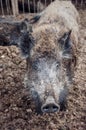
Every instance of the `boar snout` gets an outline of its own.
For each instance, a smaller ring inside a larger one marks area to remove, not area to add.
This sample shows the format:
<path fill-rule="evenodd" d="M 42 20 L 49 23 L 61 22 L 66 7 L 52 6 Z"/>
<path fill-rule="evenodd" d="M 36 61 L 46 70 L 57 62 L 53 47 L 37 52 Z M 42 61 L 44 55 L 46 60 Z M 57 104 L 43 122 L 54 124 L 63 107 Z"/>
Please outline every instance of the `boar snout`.
<path fill-rule="evenodd" d="M 49 113 L 58 112 L 60 110 L 60 106 L 56 103 L 55 102 L 53 98 L 54 97 L 48 97 L 44 104 L 42 105 L 41 110 L 43 113 Z"/>
<path fill-rule="evenodd" d="M 44 104 L 41 109 L 42 109 L 42 112 L 45 113 L 51 113 L 59 111 L 59 105 L 52 103 L 54 104 L 49 103 L 51 104 Z"/>

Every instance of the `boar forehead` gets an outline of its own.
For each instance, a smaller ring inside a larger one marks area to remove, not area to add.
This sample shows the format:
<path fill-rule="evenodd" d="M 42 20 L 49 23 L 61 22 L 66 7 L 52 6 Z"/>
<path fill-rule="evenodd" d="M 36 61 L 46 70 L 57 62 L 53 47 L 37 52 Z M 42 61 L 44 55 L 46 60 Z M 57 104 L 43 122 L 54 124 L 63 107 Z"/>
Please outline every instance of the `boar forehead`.
<path fill-rule="evenodd" d="M 59 30 L 59 27 L 58 29 L 55 27 L 53 26 L 52 28 L 49 24 L 48 26 L 43 26 L 42 28 L 42 25 L 39 29 L 39 27 L 35 29 L 33 35 L 35 39 L 35 45 L 31 51 L 31 58 L 35 58 L 43 56 L 43 57 L 47 56 L 57 58 L 55 59 L 59 59 L 61 58 L 60 56 L 62 55 L 59 55 L 63 52 L 60 50 L 60 46 L 58 42 L 60 38 L 64 32 L 62 33 L 63 32 Z"/>

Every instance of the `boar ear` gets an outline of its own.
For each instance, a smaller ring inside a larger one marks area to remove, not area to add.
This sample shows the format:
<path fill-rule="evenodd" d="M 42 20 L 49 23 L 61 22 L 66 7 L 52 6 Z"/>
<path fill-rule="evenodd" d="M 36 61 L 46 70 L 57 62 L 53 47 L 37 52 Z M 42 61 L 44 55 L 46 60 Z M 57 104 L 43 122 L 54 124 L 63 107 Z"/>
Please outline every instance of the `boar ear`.
<path fill-rule="evenodd" d="M 34 39 L 31 34 L 30 32 L 26 31 L 24 32 L 22 32 L 20 37 L 18 45 L 21 51 L 22 55 L 22 56 L 26 58 L 30 56 L 30 53 L 31 49 L 34 45 Z"/>
<path fill-rule="evenodd" d="M 72 56 L 73 50 L 73 44 L 71 40 L 71 29 L 70 31 L 66 33 L 61 37 L 59 41 L 61 46 L 62 54 L 63 58 L 71 59 L 73 55 Z"/>
<path fill-rule="evenodd" d="M 34 43 L 34 37 L 33 39 L 31 32 L 32 34 L 32 27 L 29 23 L 28 19 L 26 19 L 19 24 L 20 29 L 19 27 L 20 31 L 20 35 L 17 41 L 18 43 L 17 44 L 21 51 L 22 55 L 22 56 L 26 58 L 30 56 L 30 52 L 32 47 L 33 47 Z M 15 40 L 15 36 L 14 34 L 14 38 Z"/>

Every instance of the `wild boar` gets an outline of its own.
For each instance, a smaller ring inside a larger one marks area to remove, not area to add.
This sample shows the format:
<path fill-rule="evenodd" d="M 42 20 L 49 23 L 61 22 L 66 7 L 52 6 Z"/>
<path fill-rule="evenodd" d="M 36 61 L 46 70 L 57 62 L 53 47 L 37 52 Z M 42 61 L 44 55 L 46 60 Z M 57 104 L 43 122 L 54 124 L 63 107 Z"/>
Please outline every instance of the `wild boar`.
<path fill-rule="evenodd" d="M 27 63 L 27 72 L 25 78 L 25 86 L 30 89 L 29 90 L 33 98 L 36 103 L 36 108 L 37 112 L 47 113 L 56 112 L 61 111 L 59 110 L 64 110 L 66 106 L 66 98 L 68 94 L 68 90 L 70 85 L 72 82 L 72 78 L 74 73 L 74 69 L 76 64 L 77 48 L 79 33 L 79 27 L 78 25 L 79 17 L 78 13 L 73 4 L 69 1 L 63 1 L 55 0 L 55 2 L 53 2 L 41 13 L 37 16 L 33 18 L 32 27 L 33 25 L 33 32 L 29 33 L 28 28 L 26 29 L 21 31 L 21 28 L 19 38 L 17 38 L 17 43 L 15 39 L 12 43 L 12 37 L 10 36 L 9 45 L 15 44 L 13 45 L 17 44 L 21 50 L 21 51 L 26 59 Z M 25 20 L 26 27 L 28 25 Z M 29 25 L 30 23 L 32 21 L 29 21 Z"/>

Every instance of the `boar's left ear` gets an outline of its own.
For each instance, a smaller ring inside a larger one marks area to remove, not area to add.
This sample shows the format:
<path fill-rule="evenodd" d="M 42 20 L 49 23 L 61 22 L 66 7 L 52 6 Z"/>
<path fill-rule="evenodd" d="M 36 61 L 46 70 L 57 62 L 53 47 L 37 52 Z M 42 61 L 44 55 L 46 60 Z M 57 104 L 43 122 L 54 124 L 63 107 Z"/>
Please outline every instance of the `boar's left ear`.
<path fill-rule="evenodd" d="M 70 31 L 66 33 L 60 38 L 59 43 L 60 41 L 60 45 L 62 52 L 62 54 L 63 58 L 72 59 L 73 54 L 72 56 L 73 52 L 73 44 L 71 40 L 71 36 L 70 38 L 71 34 L 71 29 Z"/>

